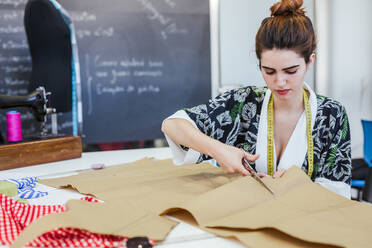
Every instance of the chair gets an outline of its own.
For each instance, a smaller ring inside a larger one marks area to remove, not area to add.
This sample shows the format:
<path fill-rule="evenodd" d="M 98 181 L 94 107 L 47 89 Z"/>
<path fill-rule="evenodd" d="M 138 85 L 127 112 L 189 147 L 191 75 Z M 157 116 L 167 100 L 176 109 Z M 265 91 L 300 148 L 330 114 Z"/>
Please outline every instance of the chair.
<path fill-rule="evenodd" d="M 364 135 L 364 159 L 365 161 L 368 165 L 368 175 L 366 175 L 366 177 L 365 184 L 363 189 L 362 200 L 367 201 L 372 203 L 372 121 L 366 120 L 362 120 L 363 131 Z"/>
<path fill-rule="evenodd" d="M 363 131 L 364 135 L 364 159 L 366 163 L 367 163 L 369 167 L 372 167 L 372 121 L 366 120 L 362 120 Z"/>
<path fill-rule="evenodd" d="M 29 85 L 29 91 L 41 85 L 52 93 L 51 103 L 54 108 L 59 112 L 68 112 L 72 110 L 73 135 L 81 134 L 82 125 L 81 104 L 81 90 L 79 65 L 76 40 L 74 31 L 74 27 L 68 14 L 56 0 L 29 0 L 25 6 L 24 23 L 32 61 L 32 68 L 31 77 Z"/>
<path fill-rule="evenodd" d="M 365 161 L 364 158 L 355 158 L 357 159 L 352 159 L 352 177 L 351 186 L 354 188 L 361 189 L 364 187 L 365 183 L 366 176 L 368 173 L 368 169 L 369 169 L 368 165 Z"/>
<path fill-rule="evenodd" d="M 363 158 L 353 159 L 352 162 L 352 176 L 351 187 L 357 189 L 358 193 L 358 197 L 356 200 L 361 200 L 372 202 L 372 159 L 371 161 L 372 155 L 372 121 L 362 120 L 362 125 L 364 137 L 364 151 Z"/>
<path fill-rule="evenodd" d="M 370 184 L 368 179 L 372 177 L 369 177 L 370 172 L 372 165 L 371 157 L 372 153 L 372 121 L 361 120 L 362 124 L 364 136 L 364 151 L 363 158 L 353 159 L 352 162 L 352 177 L 351 186 L 358 190 L 358 196 L 357 200 L 363 199 L 363 195 L 365 198 L 367 193 L 368 195 L 368 190 L 371 186 L 369 188 L 366 186 L 367 182 Z M 372 199 L 368 197 L 371 201 Z M 361 195 L 362 192 L 362 197 Z"/>

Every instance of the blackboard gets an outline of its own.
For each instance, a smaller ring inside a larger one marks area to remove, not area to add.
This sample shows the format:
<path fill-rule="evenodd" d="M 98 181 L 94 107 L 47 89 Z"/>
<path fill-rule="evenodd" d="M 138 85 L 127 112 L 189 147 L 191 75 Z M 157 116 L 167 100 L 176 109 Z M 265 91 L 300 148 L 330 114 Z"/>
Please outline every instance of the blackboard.
<path fill-rule="evenodd" d="M 145 140 L 163 137 L 160 128 L 163 119 L 177 110 L 206 102 L 211 96 L 210 45 L 209 0 L 60 0 L 59 3 L 66 9 L 74 23 L 79 53 L 82 89 L 83 113 L 83 143 L 94 143 Z M 28 79 L 31 69 L 31 63 L 23 23 L 23 13 L 26 0 L 0 0 L 0 94 L 26 94 Z M 22 110 L 23 126 L 24 134 L 35 132 L 37 125 L 28 110 Z M 70 112 L 59 116 L 59 132 L 69 131 L 72 125 Z M 1 115 L 0 124 L 5 122 L 4 114 Z"/>

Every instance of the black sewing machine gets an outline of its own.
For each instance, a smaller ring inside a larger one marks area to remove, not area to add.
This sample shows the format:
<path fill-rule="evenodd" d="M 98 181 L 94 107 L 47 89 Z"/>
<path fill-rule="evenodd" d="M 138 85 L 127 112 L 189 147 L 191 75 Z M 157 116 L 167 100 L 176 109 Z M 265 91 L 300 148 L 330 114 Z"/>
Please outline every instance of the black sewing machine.
<path fill-rule="evenodd" d="M 28 107 L 31 109 L 34 116 L 37 121 L 40 122 L 40 135 L 37 134 L 34 136 L 40 138 L 47 137 L 46 120 L 47 115 L 55 113 L 56 109 L 47 106 L 48 102 L 47 95 L 48 97 L 51 93 L 46 91 L 44 87 L 40 86 L 36 90 L 25 96 L 18 96 L 0 95 L 0 108 L 5 109 L 3 108 L 24 107 Z"/>
<path fill-rule="evenodd" d="M 26 138 L 22 142 L 11 144 L 5 144 L 0 146 L 0 170 L 11 169 L 26 166 L 63 160 L 81 157 L 82 149 L 81 139 L 79 136 L 57 135 L 47 133 L 46 124 L 47 115 L 55 113 L 56 110 L 47 106 L 48 102 L 47 96 L 50 95 L 50 92 L 46 92 L 44 87 L 38 87 L 35 91 L 25 96 L 16 96 L 0 95 L 0 108 L 25 107 L 30 107 L 36 120 L 40 122 L 41 124 L 40 134 L 35 134 L 35 136 Z"/>

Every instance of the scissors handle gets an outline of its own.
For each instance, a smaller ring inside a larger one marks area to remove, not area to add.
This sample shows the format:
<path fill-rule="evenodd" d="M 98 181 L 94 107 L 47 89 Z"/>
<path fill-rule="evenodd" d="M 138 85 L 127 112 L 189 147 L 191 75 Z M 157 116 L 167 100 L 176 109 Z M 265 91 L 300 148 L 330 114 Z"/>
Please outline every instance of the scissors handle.
<path fill-rule="evenodd" d="M 242 160 L 243 164 L 243 165 L 247 171 L 248 170 L 251 173 L 256 174 L 256 172 L 253 168 L 252 165 L 253 167 L 255 163 L 252 161 L 248 161 L 245 157 L 246 151 L 245 153 L 244 149 L 241 148 L 242 152 L 243 150 L 244 156 Z"/>

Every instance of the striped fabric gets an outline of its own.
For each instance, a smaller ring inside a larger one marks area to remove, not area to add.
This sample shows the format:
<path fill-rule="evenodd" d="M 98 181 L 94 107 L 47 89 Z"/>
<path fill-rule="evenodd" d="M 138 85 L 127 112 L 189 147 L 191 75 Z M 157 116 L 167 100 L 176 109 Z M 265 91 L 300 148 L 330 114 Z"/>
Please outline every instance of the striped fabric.
<path fill-rule="evenodd" d="M 0 245 L 11 245 L 25 227 L 26 227 L 33 221 L 45 215 L 53 213 L 57 213 L 66 211 L 65 205 L 30 205 L 19 203 L 8 197 L 0 194 Z M 117 236 L 92 233 L 88 231 L 72 228 L 62 228 L 53 230 L 38 237 L 27 245 L 30 247 L 126 247 L 127 238 Z M 92 202 L 98 202 L 97 200 L 91 197 L 85 197 L 80 199 Z"/>
<path fill-rule="evenodd" d="M 48 195 L 48 192 L 35 191 L 34 189 L 36 185 L 37 181 L 37 178 L 35 177 L 24 177 L 26 178 L 16 179 L 7 179 L 7 181 L 14 183 L 17 185 L 18 189 L 19 198 L 28 199 L 36 198 L 41 197 Z"/>

